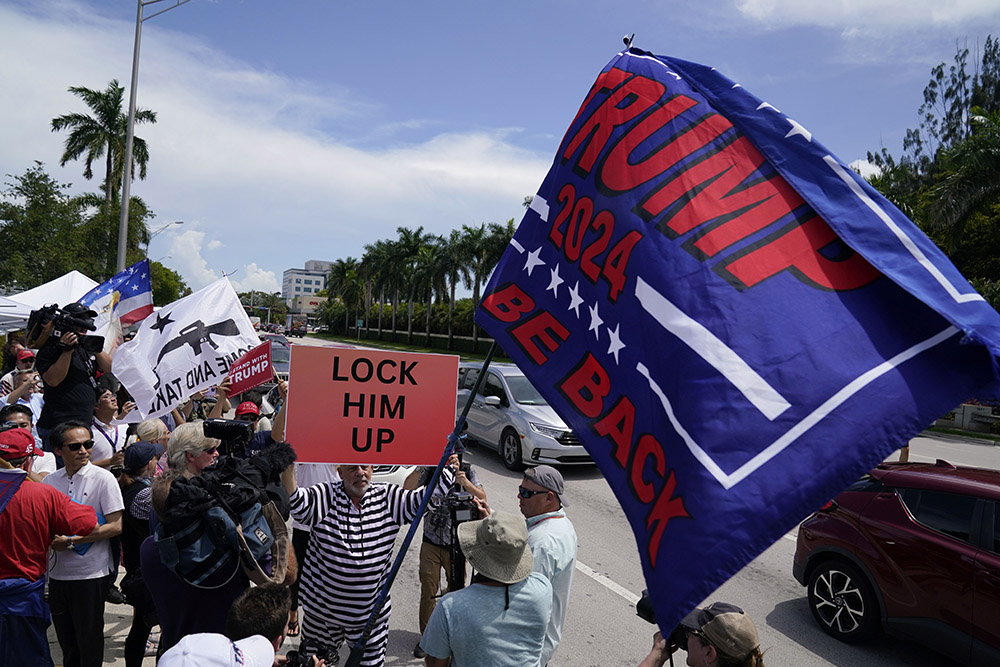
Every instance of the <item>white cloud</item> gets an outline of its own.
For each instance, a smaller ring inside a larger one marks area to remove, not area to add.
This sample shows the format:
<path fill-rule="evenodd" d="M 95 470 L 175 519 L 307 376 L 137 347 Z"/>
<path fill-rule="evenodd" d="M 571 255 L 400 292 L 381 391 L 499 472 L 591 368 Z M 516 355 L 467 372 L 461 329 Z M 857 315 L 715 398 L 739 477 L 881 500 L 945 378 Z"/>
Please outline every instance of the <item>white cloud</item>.
<path fill-rule="evenodd" d="M 273 271 L 269 271 L 262 269 L 254 262 L 243 266 L 243 280 L 232 280 L 232 283 L 237 292 L 244 292 L 253 290 L 271 293 L 280 292 L 280 283 Z"/>
<path fill-rule="evenodd" d="M 466 223 L 501 220 L 521 214 L 520 201 L 538 187 L 551 160 L 517 147 L 509 140 L 517 130 L 432 132 L 440 123 L 431 119 L 403 119 L 380 116 L 380 106 L 358 93 L 253 68 L 182 34 L 164 30 L 153 22 L 144 26 L 137 105 L 157 111 L 158 123 L 136 127 L 151 149 L 147 180 L 133 183 L 132 194 L 143 198 L 160 220 L 185 220 L 186 224 L 156 242 L 170 241 L 171 266 L 195 289 L 240 266 L 253 267 L 240 282 L 274 286 L 273 277 L 315 255 L 327 259 L 362 255 L 364 244 L 395 236 L 397 226 L 424 226 L 425 231 L 443 234 Z M 98 190 L 102 174 L 88 182 L 82 179 L 83 164 L 76 162 L 57 167 L 65 135 L 50 132 L 49 119 L 63 113 L 86 110 L 82 102 L 66 91 L 70 85 L 104 89 L 112 77 L 128 84 L 133 28 L 128 21 L 114 21 L 76 12 L 71 1 L 18 8 L 0 4 L 0 25 L 4 25 L 4 39 L 0 41 L 0 61 L 19 65 L 0 69 L 0 90 L 17 91 L 18 103 L 0 105 L 0 127 L 8 128 L 0 161 L 0 173 L 21 173 L 39 159 L 58 181 L 71 182 L 76 192 Z M 406 129 L 411 142 L 358 147 L 360 137 L 368 141 L 399 129 Z"/>
<path fill-rule="evenodd" d="M 206 286 L 220 277 L 216 272 L 208 267 L 208 262 L 202 257 L 201 252 L 206 234 L 202 231 L 188 229 L 175 235 L 170 246 L 170 267 L 179 272 L 192 289 L 196 290 Z"/>
<path fill-rule="evenodd" d="M 873 29 L 896 31 L 929 27 L 956 26 L 1000 15 L 1000 7 L 995 0 L 849 0 L 829 0 L 825 2 L 809 2 L 801 0 L 736 0 L 736 7 L 745 16 L 772 27 L 815 26 L 847 30 L 846 36 L 858 35 L 859 30 L 870 34 Z"/>
<path fill-rule="evenodd" d="M 881 169 L 866 159 L 859 159 L 850 163 L 849 167 L 861 175 L 863 178 L 868 179 L 879 174 Z"/>

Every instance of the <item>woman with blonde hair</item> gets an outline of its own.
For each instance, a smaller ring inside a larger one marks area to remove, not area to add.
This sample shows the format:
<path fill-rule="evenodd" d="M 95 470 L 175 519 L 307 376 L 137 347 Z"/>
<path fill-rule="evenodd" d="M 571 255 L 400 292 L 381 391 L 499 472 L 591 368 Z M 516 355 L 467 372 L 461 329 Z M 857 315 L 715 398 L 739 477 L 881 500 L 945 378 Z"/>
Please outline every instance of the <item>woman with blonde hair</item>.
<path fill-rule="evenodd" d="M 167 450 L 169 469 L 182 473 L 184 477 L 190 478 L 200 474 L 202 470 L 215 463 L 219 456 L 218 448 L 222 441 L 204 436 L 203 421 L 199 420 L 179 425 L 170 435 Z"/>

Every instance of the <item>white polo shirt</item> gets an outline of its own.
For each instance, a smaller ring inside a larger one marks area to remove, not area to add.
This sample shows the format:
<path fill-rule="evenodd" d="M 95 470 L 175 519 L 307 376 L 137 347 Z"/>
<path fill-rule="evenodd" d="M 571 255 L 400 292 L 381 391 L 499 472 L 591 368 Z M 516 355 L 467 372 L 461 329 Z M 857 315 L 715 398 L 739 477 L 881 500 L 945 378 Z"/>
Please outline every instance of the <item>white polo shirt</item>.
<path fill-rule="evenodd" d="M 102 516 L 125 509 L 119 484 L 112 473 L 89 462 L 71 477 L 67 473 L 65 467 L 43 478 L 42 483 L 52 486 L 66 494 L 73 500 L 92 507 Z M 83 556 L 72 550 L 56 552 L 50 549 L 48 574 L 50 578 L 58 580 L 80 580 L 97 578 L 110 574 L 113 568 L 111 549 L 106 539 L 91 544 Z"/>
<path fill-rule="evenodd" d="M 115 454 L 124 449 L 126 442 L 126 426 L 106 424 L 94 417 L 91 426 L 92 438 L 95 444 L 91 452 L 91 461 L 102 461 L 110 458 Z"/>

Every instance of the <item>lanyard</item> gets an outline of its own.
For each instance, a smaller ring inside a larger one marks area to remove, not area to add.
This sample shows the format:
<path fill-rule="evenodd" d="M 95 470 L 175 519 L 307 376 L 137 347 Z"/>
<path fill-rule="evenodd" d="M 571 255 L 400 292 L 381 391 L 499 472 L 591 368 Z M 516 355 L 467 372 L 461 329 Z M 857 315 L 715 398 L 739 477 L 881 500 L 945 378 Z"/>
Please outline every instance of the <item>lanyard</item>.
<path fill-rule="evenodd" d="M 104 437 L 112 447 L 113 454 L 117 452 L 117 446 L 119 435 L 117 426 L 112 426 L 114 433 L 114 440 L 112 440 L 104 430 L 100 423 L 96 419 L 92 419 L 93 424 Z"/>

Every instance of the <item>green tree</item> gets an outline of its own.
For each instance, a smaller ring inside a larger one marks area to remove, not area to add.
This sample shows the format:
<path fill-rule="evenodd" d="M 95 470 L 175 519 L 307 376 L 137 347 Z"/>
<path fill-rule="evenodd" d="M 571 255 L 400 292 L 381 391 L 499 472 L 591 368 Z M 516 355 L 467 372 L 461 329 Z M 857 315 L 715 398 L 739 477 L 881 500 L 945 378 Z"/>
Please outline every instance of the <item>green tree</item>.
<path fill-rule="evenodd" d="M 408 286 L 408 299 L 407 312 L 408 316 L 407 335 L 408 345 L 413 343 L 413 325 L 414 301 L 419 283 L 417 276 L 417 259 L 421 249 L 431 242 L 432 236 L 423 232 L 422 226 L 414 230 L 404 227 L 397 228 L 398 238 L 394 245 L 396 261 L 401 283 Z M 394 334 L 395 332 L 395 317 L 394 319 Z"/>
<path fill-rule="evenodd" d="M 81 231 L 83 224 L 83 206 L 79 200 L 67 194 L 68 184 L 59 184 L 45 170 L 40 161 L 23 174 L 14 177 L 0 198 L 0 248 L 0 285 L 9 290 L 24 290 L 57 278 L 74 269 L 80 269 L 79 258 L 87 256 L 87 248 L 84 244 Z"/>
<path fill-rule="evenodd" d="M 415 260 L 414 283 L 426 299 L 425 318 L 425 345 L 429 347 L 431 343 L 431 325 L 433 302 L 435 295 L 440 299 L 445 290 L 445 267 L 447 260 L 447 246 L 443 238 L 436 236 L 430 236 L 425 244 L 419 250 Z"/>
<path fill-rule="evenodd" d="M 378 339 L 382 340 L 383 328 L 383 307 L 385 303 L 385 294 L 387 289 L 392 290 L 394 277 L 392 262 L 393 258 L 393 251 L 391 242 L 380 240 L 365 246 L 365 253 L 361 261 L 361 274 L 371 283 L 373 291 L 377 291 L 379 295 L 377 311 Z"/>
<path fill-rule="evenodd" d="M 147 221 L 151 221 L 155 216 L 142 199 L 136 196 L 130 196 L 128 232 L 126 250 L 126 265 L 131 265 L 147 256 L 141 244 L 149 242 Z M 85 193 L 77 198 L 84 213 L 85 221 L 81 230 L 85 246 L 89 249 L 102 247 L 107 241 L 106 209 L 102 195 L 95 193 Z M 117 267 L 113 264 L 109 266 L 103 253 L 97 253 L 90 250 L 81 258 L 81 265 L 79 269 L 96 280 L 101 281 L 108 279 L 115 273 Z M 120 202 L 116 200 L 112 203 L 111 212 L 114 221 L 112 225 L 117 229 L 120 212 Z"/>
<path fill-rule="evenodd" d="M 349 317 L 351 309 L 357 310 L 362 293 L 361 281 L 359 277 L 359 261 L 351 256 L 334 262 L 327 280 L 326 287 L 331 297 L 337 296 L 345 306 L 344 311 L 345 325 L 344 330 L 346 335 L 350 327 Z"/>
<path fill-rule="evenodd" d="M 185 282 L 179 273 L 167 267 L 156 261 L 150 261 L 150 274 L 154 306 L 164 306 L 190 294 L 192 290 Z"/>
<path fill-rule="evenodd" d="M 83 100 L 93 115 L 82 113 L 64 114 L 51 120 L 51 131 L 69 130 L 60 163 L 63 167 L 70 161 L 83 159 L 85 166 L 83 174 L 89 181 L 93 176 L 93 163 L 103 158 L 105 165 L 105 172 L 103 188 L 105 197 L 104 223 L 107 228 L 107 241 L 99 247 L 105 248 L 109 271 L 114 267 L 116 248 L 116 218 L 112 217 L 112 204 L 120 195 L 124 166 L 126 136 L 127 132 L 127 114 L 122 111 L 124 89 L 117 80 L 112 80 L 104 91 L 81 87 L 69 87 L 69 91 Z M 133 137 L 133 169 L 137 163 L 139 179 L 145 179 L 149 157 L 147 143 L 139 137 Z M 135 123 L 156 123 L 156 113 L 147 109 L 136 109 Z"/>
<path fill-rule="evenodd" d="M 969 48 L 959 47 L 951 64 L 942 63 L 931 70 L 931 78 L 923 92 L 923 102 L 918 110 L 921 118 L 919 127 L 907 131 L 902 154 L 897 160 L 884 148 L 877 154 L 869 153 L 869 160 L 879 168 L 879 173 L 869 181 L 922 228 L 947 252 L 962 271 L 989 271 L 989 275 L 971 274 L 973 278 L 998 279 L 997 264 L 986 256 L 995 250 L 993 241 L 1000 223 L 997 204 L 1000 197 L 1000 42 L 991 36 L 986 39 L 981 60 L 971 59 Z"/>
<path fill-rule="evenodd" d="M 447 318 L 447 331 L 448 341 L 447 345 L 449 350 L 454 350 L 454 317 L 456 298 L 456 287 L 462 276 L 462 234 L 457 230 L 452 230 L 445 244 L 444 253 L 441 264 L 441 269 L 447 283 L 449 296 Z"/>
<path fill-rule="evenodd" d="M 974 107 L 969 119 L 974 131 L 969 136 L 941 153 L 939 157 L 941 176 L 928 192 L 928 219 L 932 226 L 943 228 L 950 231 L 953 248 L 962 239 L 967 221 L 973 213 L 982 212 L 1000 197 L 1000 110 L 993 111 L 989 116 L 982 108 Z"/>
<path fill-rule="evenodd" d="M 238 293 L 238 297 L 241 303 L 251 316 L 261 317 L 263 322 L 284 322 L 289 308 L 278 292 L 274 293 L 256 290 Z"/>

